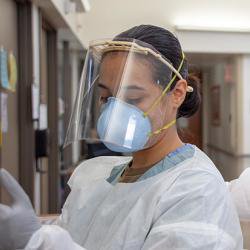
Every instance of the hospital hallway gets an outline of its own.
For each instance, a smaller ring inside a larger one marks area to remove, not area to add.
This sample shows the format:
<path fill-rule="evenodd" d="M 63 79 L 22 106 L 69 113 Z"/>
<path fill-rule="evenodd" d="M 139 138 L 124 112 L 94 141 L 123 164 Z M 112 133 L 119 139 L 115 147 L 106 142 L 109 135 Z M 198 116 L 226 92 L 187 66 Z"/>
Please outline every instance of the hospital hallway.
<path fill-rule="evenodd" d="M 199 111 L 192 117 L 188 119 L 182 118 L 179 121 L 179 128 L 184 140 L 197 146 L 206 152 L 218 168 L 226 180 L 230 180 L 243 171 L 241 170 L 250 165 L 250 160 L 249 155 L 242 152 L 242 146 L 247 138 L 244 136 L 244 125 L 242 119 L 242 105 L 246 104 L 241 102 L 242 100 L 240 92 L 244 86 L 242 82 L 242 74 L 243 74 L 241 65 L 246 62 L 243 55 L 235 54 L 212 54 L 188 53 L 187 57 L 190 63 L 189 70 L 201 80 L 202 105 Z"/>

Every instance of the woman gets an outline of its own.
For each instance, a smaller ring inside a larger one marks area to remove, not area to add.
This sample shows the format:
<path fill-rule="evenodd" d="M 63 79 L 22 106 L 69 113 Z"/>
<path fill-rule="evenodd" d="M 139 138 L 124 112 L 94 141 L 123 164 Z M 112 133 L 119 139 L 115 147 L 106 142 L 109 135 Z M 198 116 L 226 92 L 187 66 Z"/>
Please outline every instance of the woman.
<path fill-rule="evenodd" d="M 26 230 L 25 241 L 30 241 L 25 249 L 196 249 L 242 249 L 242 238 L 238 218 L 227 188 L 220 174 L 209 158 L 195 146 L 183 143 L 177 134 L 176 119 L 193 115 L 199 109 L 200 99 L 199 88 L 196 79 L 188 76 L 187 61 L 177 38 L 165 29 L 149 25 L 141 25 L 124 32 L 112 39 L 91 43 L 87 56 L 75 108 L 68 132 L 66 143 L 80 139 L 99 140 L 113 151 L 132 154 L 132 158 L 103 157 L 87 161 L 75 171 L 69 182 L 71 191 L 56 225 L 40 226 L 38 222 L 33 222 L 31 230 Z M 97 133 L 92 129 L 96 128 Z"/>

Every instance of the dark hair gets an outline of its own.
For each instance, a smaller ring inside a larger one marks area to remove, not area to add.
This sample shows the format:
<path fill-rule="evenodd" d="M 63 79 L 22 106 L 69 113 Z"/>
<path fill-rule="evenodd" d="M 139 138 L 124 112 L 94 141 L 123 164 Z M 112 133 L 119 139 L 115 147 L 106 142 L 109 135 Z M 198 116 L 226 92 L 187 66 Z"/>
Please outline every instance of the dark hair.
<path fill-rule="evenodd" d="M 114 38 L 117 39 L 135 39 L 146 43 L 150 45 L 159 52 L 167 59 L 169 60 L 176 69 L 178 69 L 181 63 L 182 59 L 182 49 L 180 44 L 177 38 L 169 31 L 163 28 L 151 25 L 139 25 L 141 26 L 136 26 L 128 30 L 121 33 Z M 189 93 L 188 91 L 183 103 L 179 108 L 177 115 L 177 118 L 184 117 L 189 117 L 196 113 L 199 108 L 201 101 L 200 91 L 199 84 L 199 80 L 197 77 L 188 74 L 188 67 L 187 60 L 184 58 L 184 62 L 180 70 L 180 73 L 185 80 L 187 81 L 188 85 L 193 87 L 193 92 Z M 178 81 L 177 77 L 170 88 L 173 89 Z M 162 76 L 163 80 L 164 82 L 164 76 Z"/>

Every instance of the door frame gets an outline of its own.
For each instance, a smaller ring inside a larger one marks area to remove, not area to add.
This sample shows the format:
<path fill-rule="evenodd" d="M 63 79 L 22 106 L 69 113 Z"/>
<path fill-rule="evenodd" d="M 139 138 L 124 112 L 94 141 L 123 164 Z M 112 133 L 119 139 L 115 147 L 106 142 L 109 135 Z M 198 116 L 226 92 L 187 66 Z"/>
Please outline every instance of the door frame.
<path fill-rule="evenodd" d="M 18 63 L 19 67 L 18 76 L 18 102 L 19 138 L 19 181 L 21 185 L 25 191 L 28 195 L 32 202 L 34 201 L 34 185 L 35 163 L 35 136 L 34 125 L 32 119 L 31 93 L 31 89 L 33 81 L 33 67 L 32 38 L 32 3 L 27 0 L 16 0 L 17 4 L 18 20 Z"/>
<path fill-rule="evenodd" d="M 49 22 L 42 16 L 41 18 L 42 20 L 40 30 L 45 29 L 47 34 L 47 59 L 48 63 L 47 68 L 48 80 L 47 84 L 48 96 L 48 118 L 49 140 L 49 144 L 48 167 L 48 183 L 49 187 L 48 200 L 48 213 L 58 213 L 60 209 L 59 204 L 59 179 L 60 175 L 59 168 L 59 158 L 58 135 L 58 88 L 57 75 L 58 71 L 57 60 L 57 32 Z"/>

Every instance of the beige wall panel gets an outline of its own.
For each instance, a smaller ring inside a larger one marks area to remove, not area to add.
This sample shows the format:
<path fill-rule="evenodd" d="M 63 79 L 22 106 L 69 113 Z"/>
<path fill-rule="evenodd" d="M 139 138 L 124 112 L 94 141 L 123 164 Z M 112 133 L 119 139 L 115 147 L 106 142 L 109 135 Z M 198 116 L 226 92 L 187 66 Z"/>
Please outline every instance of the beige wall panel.
<path fill-rule="evenodd" d="M 5 91 L 4 92 L 8 94 L 8 100 L 7 104 L 8 108 L 8 132 L 3 134 L 3 144 L 1 148 L 1 167 L 5 168 L 16 178 L 18 178 L 18 116 L 18 96 L 17 92 L 14 93 Z M 2 46 L 8 51 L 13 51 L 13 52 L 17 59 L 18 54 L 17 33 L 17 9 L 15 1 L 11 0 L 0 0 L 0 46 Z"/>

